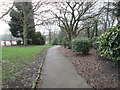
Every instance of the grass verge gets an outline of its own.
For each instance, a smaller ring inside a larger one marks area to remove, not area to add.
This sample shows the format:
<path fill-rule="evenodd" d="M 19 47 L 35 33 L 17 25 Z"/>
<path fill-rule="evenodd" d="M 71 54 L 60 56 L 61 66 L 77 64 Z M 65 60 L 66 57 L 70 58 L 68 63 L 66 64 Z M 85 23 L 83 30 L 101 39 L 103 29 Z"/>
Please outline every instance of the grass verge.
<path fill-rule="evenodd" d="M 19 72 L 21 68 L 22 67 L 29 62 L 31 62 L 43 49 L 47 47 L 52 47 L 50 46 L 26 46 L 28 47 L 22 46 L 18 46 L 14 47 L 2 47 L 2 78 L 3 82 L 7 82 L 7 80 L 12 79 L 14 79 L 18 77 L 19 76 Z"/>

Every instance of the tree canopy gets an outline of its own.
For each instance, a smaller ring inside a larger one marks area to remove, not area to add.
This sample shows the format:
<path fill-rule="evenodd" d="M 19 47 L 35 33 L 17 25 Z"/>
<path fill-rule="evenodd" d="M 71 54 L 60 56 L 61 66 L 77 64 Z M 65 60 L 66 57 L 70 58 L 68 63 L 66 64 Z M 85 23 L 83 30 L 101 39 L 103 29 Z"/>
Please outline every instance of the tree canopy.
<path fill-rule="evenodd" d="M 14 37 L 20 37 L 24 40 L 25 39 L 27 39 L 27 43 L 30 39 L 31 41 L 33 37 L 35 32 L 34 15 L 33 17 L 33 14 L 32 3 L 30 2 L 14 2 L 15 6 L 15 9 L 13 9 L 10 11 L 11 21 L 9 22 L 10 30 L 10 31 Z M 23 8 L 24 7 L 26 8 Z"/>

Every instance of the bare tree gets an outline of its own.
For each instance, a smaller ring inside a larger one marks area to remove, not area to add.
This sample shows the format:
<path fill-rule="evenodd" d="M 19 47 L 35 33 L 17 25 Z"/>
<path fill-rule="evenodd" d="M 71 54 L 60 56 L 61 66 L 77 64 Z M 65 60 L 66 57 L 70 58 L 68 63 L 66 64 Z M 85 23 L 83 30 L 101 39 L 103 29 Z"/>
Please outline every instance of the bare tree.
<path fill-rule="evenodd" d="M 110 1 L 108 0 L 108 2 L 105 2 L 103 4 L 103 9 L 101 15 L 99 17 L 100 24 L 99 24 L 102 28 L 103 32 L 104 32 L 108 29 L 112 27 L 112 26 L 116 24 L 117 20 L 116 13 L 117 9 L 116 6 L 117 6 L 115 2 L 109 2 Z"/>
<path fill-rule="evenodd" d="M 58 25 L 61 29 L 62 30 L 65 32 L 66 32 L 67 36 L 69 40 L 69 48 L 71 48 L 71 41 L 73 38 L 78 36 L 80 32 L 80 31 L 84 30 L 84 29 L 86 25 L 85 26 L 84 21 L 90 18 L 92 18 L 100 14 L 100 12 L 96 13 L 97 12 L 92 12 L 93 10 L 93 8 L 96 3 L 96 1 L 94 2 L 89 2 L 85 1 L 83 2 L 70 2 L 62 3 L 60 7 L 59 5 L 59 8 L 57 7 L 60 13 L 59 15 L 54 12 L 52 13 L 54 14 L 58 21 Z"/>
<path fill-rule="evenodd" d="M 10 6 L 8 10 L 4 10 L 6 11 L 0 16 L 0 20 L 1 19 L 5 16 L 9 14 L 10 10 L 13 9 L 14 5 L 14 3 L 11 7 Z"/>
<path fill-rule="evenodd" d="M 55 30 L 51 27 L 55 26 L 56 21 L 54 19 L 50 19 L 48 20 L 43 22 L 43 25 L 48 32 L 48 37 L 49 41 L 48 39 L 49 42 L 48 42 L 50 45 L 53 38 L 55 35 Z"/>

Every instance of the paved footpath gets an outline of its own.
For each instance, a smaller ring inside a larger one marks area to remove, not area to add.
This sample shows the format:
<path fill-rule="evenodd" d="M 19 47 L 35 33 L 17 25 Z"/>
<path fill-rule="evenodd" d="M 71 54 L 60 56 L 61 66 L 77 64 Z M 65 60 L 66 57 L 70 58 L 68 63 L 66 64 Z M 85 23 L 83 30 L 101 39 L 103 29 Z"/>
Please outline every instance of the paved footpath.
<path fill-rule="evenodd" d="M 54 46 L 56 47 L 52 47 L 48 50 L 46 58 L 44 65 L 44 70 L 43 68 L 44 75 L 43 79 L 44 77 L 43 83 L 41 87 L 44 88 L 91 88 L 86 82 L 84 78 L 82 76 L 78 75 L 78 74 L 74 66 L 60 53 L 58 47 L 60 46 Z"/>

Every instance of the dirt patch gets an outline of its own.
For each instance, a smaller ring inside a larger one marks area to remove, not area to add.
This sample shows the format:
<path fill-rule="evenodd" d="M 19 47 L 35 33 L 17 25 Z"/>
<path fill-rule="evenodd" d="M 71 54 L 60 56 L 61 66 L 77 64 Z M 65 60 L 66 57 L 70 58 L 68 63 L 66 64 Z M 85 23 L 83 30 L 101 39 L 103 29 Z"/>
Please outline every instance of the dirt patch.
<path fill-rule="evenodd" d="M 87 80 L 88 84 L 89 84 L 94 88 L 117 88 L 118 86 L 118 67 L 116 67 L 114 66 L 114 62 L 110 60 L 103 58 L 102 58 L 98 55 L 94 49 L 91 49 L 89 55 L 82 55 L 79 53 L 71 51 L 73 50 L 62 48 L 64 47 L 60 47 L 59 49 L 64 56 L 73 63 L 76 68 L 76 69 L 80 75 L 81 75 Z"/>
<path fill-rule="evenodd" d="M 46 48 L 39 54 L 38 55 L 33 61 L 32 59 L 32 62 L 25 63 L 24 67 L 22 67 L 20 71 L 17 72 L 18 76 L 19 74 L 18 78 L 14 79 L 10 79 L 6 81 L 8 82 L 6 83 L 3 82 L 3 88 L 31 88 L 33 83 L 33 81 L 35 81 L 36 76 L 37 78 L 37 73 L 41 63 L 42 63 L 43 59 L 45 59 L 46 54 L 49 47 L 47 48 Z"/>

